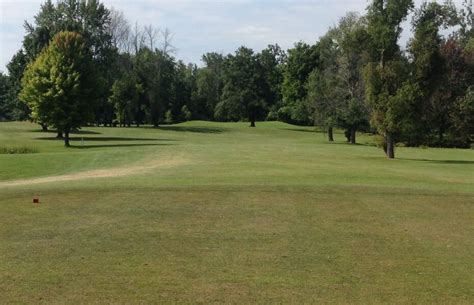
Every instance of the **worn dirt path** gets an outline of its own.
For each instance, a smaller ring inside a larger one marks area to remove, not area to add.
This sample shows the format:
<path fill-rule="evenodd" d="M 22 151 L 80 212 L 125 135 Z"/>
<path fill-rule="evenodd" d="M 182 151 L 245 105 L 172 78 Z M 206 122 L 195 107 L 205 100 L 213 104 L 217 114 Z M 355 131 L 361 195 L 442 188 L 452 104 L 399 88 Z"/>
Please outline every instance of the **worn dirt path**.
<path fill-rule="evenodd" d="M 128 176 L 142 174 L 157 169 L 177 166 L 187 162 L 187 160 L 181 157 L 176 157 L 172 159 L 156 160 L 146 161 L 143 163 L 138 165 L 126 166 L 103 169 L 85 171 L 69 174 L 32 178 L 23 179 L 0 182 L 0 187 L 17 186 L 41 184 L 48 183 L 80 180 L 94 178 L 104 178 Z"/>

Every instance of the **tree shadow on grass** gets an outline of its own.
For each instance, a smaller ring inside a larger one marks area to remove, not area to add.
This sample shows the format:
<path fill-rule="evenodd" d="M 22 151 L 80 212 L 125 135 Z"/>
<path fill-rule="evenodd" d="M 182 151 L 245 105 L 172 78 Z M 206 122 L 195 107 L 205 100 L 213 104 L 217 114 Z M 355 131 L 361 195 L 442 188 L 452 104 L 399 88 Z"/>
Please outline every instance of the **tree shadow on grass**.
<path fill-rule="evenodd" d="M 119 137 L 70 137 L 71 142 L 72 141 L 82 141 L 82 140 L 91 142 L 112 141 L 176 141 L 178 140 L 164 138 L 160 139 L 150 138 L 141 138 Z M 63 139 L 59 139 L 55 137 L 40 137 L 35 139 L 40 140 L 59 140 L 63 141 Z"/>
<path fill-rule="evenodd" d="M 421 159 L 403 158 L 398 158 L 401 160 L 411 161 L 424 162 L 438 164 L 465 165 L 467 165 L 474 164 L 474 159 L 473 161 L 469 160 L 439 160 L 425 159 Z"/>
<path fill-rule="evenodd" d="M 171 144 L 153 143 L 155 144 L 147 143 L 142 144 L 136 143 L 138 144 L 120 144 L 100 145 L 76 145 L 72 145 L 68 148 L 75 149 L 85 149 L 104 148 L 109 148 L 128 147 L 136 147 L 163 146 L 167 146 L 174 145 L 176 144 Z"/>
<path fill-rule="evenodd" d="M 102 133 L 98 132 L 82 130 L 77 130 L 79 131 L 70 132 L 70 134 L 76 134 L 93 135 L 97 135 Z M 57 130 L 50 130 L 44 131 L 40 129 L 36 129 L 34 130 L 30 130 L 30 132 L 47 133 L 57 134 Z"/>
<path fill-rule="evenodd" d="M 362 143 L 358 142 L 354 144 L 351 143 L 346 141 L 344 142 L 329 142 L 328 140 L 327 144 L 334 145 L 344 145 L 356 147 L 357 146 L 373 147 L 377 147 L 378 146 L 374 143 Z"/>
<path fill-rule="evenodd" d="M 209 134 L 217 134 L 225 132 L 226 130 L 225 128 L 213 127 L 198 127 L 178 126 L 173 126 L 163 125 L 158 128 L 154 129 L 167 131 L 184 132 L 200 133 Z M 145 127 L 148 128 L 154 128 L 152 127 Z"/>
<path fill-rule="evenodd" d="M 324 131 L 316 129 L 306 129 L 290 128 L 285 128 L 282 130 L 291 131 L 299 132 L 314 133 L 325 133 Z"/>

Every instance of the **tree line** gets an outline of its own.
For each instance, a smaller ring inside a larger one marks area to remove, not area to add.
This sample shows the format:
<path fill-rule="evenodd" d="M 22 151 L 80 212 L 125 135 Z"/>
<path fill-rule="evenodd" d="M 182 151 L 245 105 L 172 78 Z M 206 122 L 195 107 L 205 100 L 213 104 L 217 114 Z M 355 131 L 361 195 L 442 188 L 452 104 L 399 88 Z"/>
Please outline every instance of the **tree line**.
<path fill-rule="evenodd" d="M 352 12 L 345 16 L 314 44 L 299 42 L 286 51 L 275 43 L 258 53 L 244 46 L 227 55 L 213 52 L 202 55 L 202 67 L 176 60 L 171 31 L 129 23 L 120 11 L 107 8 L 97 0 L 61 0 L 55 3 L 48 0 L 41 7 L 32 24 L 25 23 L 26 34 L 21 48 L 7 65 L 8 75 L 0 73 L 0 120 L 34 120 L 45 128 L 51 127 L 58 130 L 58 137 L 64 137 L 67 146 L 69 132 L 88 124 L 109 126 L 154 125 L 181 122 L 189 120 L 248 121 L 252 127 L 260 120 L 278 120 L 299 125 L 316 125 L 326 130 L 329 142 L 334 140 L 333 128 L 343 128 L 348 142 L 356 143 L 357 130 L 378 133 L 380 145 L 389 158 L 393 158 L 396 143 L 412 146 L 470 147 L 474 132 L 474 20 L 472 0 L 466 0 L 459 9 L 449 0 L 442 4 L 426 1 L 416 8 L 412 0 L 372 0 L 364 15 Z M 404 49 L 399 43 L 403 22 L 413 13 L 411 24 L 413 35 Z"/>

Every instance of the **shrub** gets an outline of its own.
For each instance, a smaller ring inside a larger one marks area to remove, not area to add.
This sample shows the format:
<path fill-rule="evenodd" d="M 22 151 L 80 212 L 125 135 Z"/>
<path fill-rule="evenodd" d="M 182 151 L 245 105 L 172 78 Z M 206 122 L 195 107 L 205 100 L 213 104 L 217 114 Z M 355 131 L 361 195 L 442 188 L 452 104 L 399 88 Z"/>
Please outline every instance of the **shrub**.
<path fill-rule="evenodd" d="M 384 137 L 378 134 L 374 136 L 374 142 L 378 148 L 384 148 L 382 149 L 386 150 L 386 141 Z"/>
<path fill-rule="evenodd" d="M 184 105 L 181 109 L 181 116 L 183 121 L 188 121 L 192 119 L 192 113 L 191 113 L 186 105 Z"/>
<path fill-rule="evenodd" d="M 23 154 L 38 153 L 38 149 L 29 147 L 23 146 L 20 147 L 0 147 L 0 154 Z"/>

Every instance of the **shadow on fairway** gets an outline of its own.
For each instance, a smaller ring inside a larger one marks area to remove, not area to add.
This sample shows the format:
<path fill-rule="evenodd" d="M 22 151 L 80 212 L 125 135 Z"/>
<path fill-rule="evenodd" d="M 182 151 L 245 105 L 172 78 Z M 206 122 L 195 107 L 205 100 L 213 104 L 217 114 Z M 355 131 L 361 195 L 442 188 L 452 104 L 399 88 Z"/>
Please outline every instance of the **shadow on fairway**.
<path fill-rule="evenodd" d="M 461 165 L 465 165 L 474 164 L 474 161 L 466 160 L 441 160 L 421 159 L 416 159 L 404 158 L 400 158 L 400 160 L 413 161 L 422 162 L 426 162 L 436 164 L 448 164 Z"/>
<path fill-rule="evenodd" d="M 353 144 L 349 142 L 345 141 L 346 142 L 331 142 L 327 141 L 327 144 L 334 145 L 341 145 L 356 146 L 374 147 L 376 147 L 378 146 L 374 143 L 357 143 Z"/>
<path fill-rule="evenodd" d="M 225 132 L 226 130 L 225 128 L 213 127 L 197 127 L 177 126 L 172 126 L 162 125 L 161 127 L 155 128 L 154 129 L 166 131 L 185 132 L 199 133 L 208 134 L 217 134 Z M 145 127 L 148 128 L 152 128 L 154 127 Z"/>
<path fill-rule="evenodd" d="M 80 130 L 72 132 L 69 134 L 76 134 L 93 135 L 97 135 L 102 133 L 98 132 L 90 131 L 83 130 Z M 56 130 L 52 130 L 44 131 L 40 129 L 36 129 L 34 130 L 30 130 L 30 132 L 47 133 L 57 134 L 57 132 Z"/>
<path fill-rule="evenodd" d="M 79 144 L 71 143 L 71 146 L 68 148 L 77 149 L 85 149 L 104 148 L 109 148 L 128 147 L 137 147 L 156 146 L 165 146 L 176 145 L 174 144 L 163 144 L 159 143 L 151 144 L 143 143 L 145 144 L 120 144 L 100 145 L 86 145 L 82 146 Z"/>
<path fill-rule="evenodd" d="M 315 133 L 324 133 L 323 131 L 314 129 L 300 129 L 292 128 L 294 129 L 290 128 L 286 128 L 282 129 L 282 130 L 298 132 Z"/>
<path fill-rule="evenodd" d="M 77 137 L 70 137 L 71 142 L 72 141 L 83 141 L 81 140 L 93 142 L 110 141 L 176 141 L 178 140 L 163 138 L 164 139 L 146 138 L 140 138 L 118 137 L 79 137 L 75 136 Z M 59 139 L 55 137 L 39 137 L 38 140 L 58 140 L 63 141 L 63 139 Z"/>

